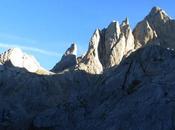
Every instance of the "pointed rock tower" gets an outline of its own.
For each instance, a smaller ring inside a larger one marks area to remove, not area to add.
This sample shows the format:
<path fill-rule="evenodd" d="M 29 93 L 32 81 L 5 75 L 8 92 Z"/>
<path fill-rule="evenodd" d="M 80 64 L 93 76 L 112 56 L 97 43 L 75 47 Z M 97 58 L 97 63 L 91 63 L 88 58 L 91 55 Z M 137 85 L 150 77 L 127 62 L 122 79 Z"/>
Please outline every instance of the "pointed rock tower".
<path fill-rule="evenodd" d="M 106 28 L 108 29 L 103 29 L 101 32 L 101 39 L 98 50 L 99 50 L 99 54 L 100 60 L 102 64 L 104 69 L 107 69 L 114 66 L 119 64 L 123 58 L 125 56 L 130 52 L 134 50 L 134 39 L 131 28 L 130 28 L 128 19 L 127 19 L 123 21 L 121 25 L 119 25 L 119 23 L 114 21 Z"/>
<path fill-rule="evenodd" d="M 99 59 L 98 52 L 98 47 L 100 40 L 100 31 L 98 28 L 94 33 L 90 41 L 88 50 L 86 54 L 78 65 L 78 69 L 83 70 L 89 73 L 95 74 L 99 74 L 102 73 L 103 69 L 102 65 Z"/>
<path fill-rule="evenodd" d="M 138 45 L 139 44 L 144 45 L 148 43 L 156 43 L 162 46 L 163 47 L 167 48 L 171 48 L 175 49 L 175 36 L 174 38 L 175 30 L 175 21 L 170 18 L 165 11 L 161 9 L 158 7 L 153 7 L 149 14 L 139 23 L 137 25 L 135 28 L 133 33 L 136 41 Z"/>
<path fill-rule="evenodd" d="M 51 71 L 54 72 L 60 72 L 66 69 L 68 69 L 75 66 L 77 63 L 76 55 L 77 53 L 77 45 L 74 43 L 72 44 L 71 45 L 66 51 L 64 55 L 62 56 L 61 61 L 56 64 Z"/>
<path fill-rule="evenodd" d="M 27 71 L 40 74 L 49 74 L 50 72 L 40 66 L 40 65 L 34 57 L 27 54 L 22 51 L 21 49 L 17 48 L 14 48 L 10 49 L 1 54 L 0 55 L 0 60 L 1 64 L 6 66 L 10 67 L 25 68 Z"/>

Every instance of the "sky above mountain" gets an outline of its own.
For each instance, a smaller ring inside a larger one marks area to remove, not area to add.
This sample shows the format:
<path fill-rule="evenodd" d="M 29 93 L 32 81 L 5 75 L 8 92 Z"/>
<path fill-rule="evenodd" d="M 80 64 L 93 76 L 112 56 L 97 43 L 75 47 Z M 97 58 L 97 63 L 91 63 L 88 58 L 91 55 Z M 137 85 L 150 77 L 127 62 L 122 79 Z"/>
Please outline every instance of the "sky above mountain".
<path fill-rule="evenodd" d="M 72 42 L 76 42 L 78 46 L 78 55 L 85 53 L 88 47 L 88 43 L 91 36 L 95 29 L 98 28 L 103 29 L 101 28 L 107 27 L 110 22 L 114 20 L 121 22 L 127 17 L 128 17 L 132 28 L 134 28 L 137 22 L 143 19 L 149 12 L 153 6 L 158 6 L 163 9 L 173 18 L 175 18 L 175 8 L 174 10 L 175 0 L 106 0 L 88 0 L 86 1 L 80 0 L 18 0 L 0 0 L 0 53 L 8 49 L 8 48 L 19 47 L 29 54 L 34 55 L 43 67 L 50 69 L 59 61 L 62 55 Z"/>

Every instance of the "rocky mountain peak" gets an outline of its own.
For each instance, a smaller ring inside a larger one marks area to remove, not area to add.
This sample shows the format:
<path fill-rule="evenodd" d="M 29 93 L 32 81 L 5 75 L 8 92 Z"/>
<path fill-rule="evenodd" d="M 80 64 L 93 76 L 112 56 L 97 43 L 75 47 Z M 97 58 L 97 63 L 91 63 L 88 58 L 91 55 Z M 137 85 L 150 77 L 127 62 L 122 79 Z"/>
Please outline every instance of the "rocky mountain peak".
<path fill-rule="evenodd" d="M 119 64 L 123 57 L 130 51 L 134 49 L 134 38 L 132 34 L 132 31 L 129 24 L 129 20 L 127 18 L 121 23 L 123 24 L 119 25 L 119 22 L 114 22 L 116 21 L 111 22 L 107 28 L 102 30 L 101 33 L 101 38 L 99 46 L 99 52 L 100 60 L 102 64 L 104 69 L 106 69 L 114 66 Z"/>
<path fill-rule="evenodd" d="M 126 19 L 122 21 L 121 27 L 124 26 L 129 26 L 129 20 L 127 16 Z"/>
<path fill-rule="evenodd" d="M 161 9 L 158 7 L 153 7 L 149 14 L 140 22 L 139 22 L 135 28 L 133 34 L 134 32 L 135 41 L 137 41 L 141 42 L 142 45 L 146 45 L 148 43 L 155 43 L 159 44 L 163 47 L 168 48 L 175 48 L 175 38 L 173 34 L 175 33 L 175 21 L 170 18 L 165 11 Z"/>
<path fill-rule="evenodd" d="M 118 39 L 120 35 L 121 31 L 120 26 L 118 21 L 112 21 L 109 25 L 106 30 L 106 35 L 107 33 L 106 37 L 110 37 L 114 39 Z M 111 40 L 112 40 L 112 39 L 111 38 Z"/>
<path fill-rule="evenodd" d="M 77 63 L 77 57 L 76 59 L 77 51 L 77 47 L 76 43 L 72 43 L 70 47 L 66 50 L 61 59 L 53 68 L 51 71 L 56 72 L 60 72 L 67 69 L 74 67 Z"/>
<path fill-rule="evenodd" d="M 152 29 L 148 21 L 146 20 L 145 20 L 141 22 L 137 24 L 137 25 L 133 32 L 135 38 L 135 42 L 136 48 L 138 48 L 142 46 L 147 44 L 148 43 L 154 42 L 152 41 L 155 40 L 157 37 L 156 31 Z"/>
<path fill-rule="evenodd" d="M 89 43 L 89 47 L 87 53 L 83 56 L 76 58 L 76 52 L 77 48 L 76 44 L 72 44 L 65 52 L 60 61 L 53 70 L 58 73 L 51 76 L 45 75 L 41 76 L 24 71 L 18 71 L 17 67 L 25 68 L 34 71 L 34 67 L 38 65 L 32 57 L 26 54 L 18 48 L 11 49 L 0 55 L 0 130 L 89 130 L 174 130 L 175 126 L 175 71 L 175 51 L 167 48 L 175 46 L 174 37 L 175 31 L 175 24 L 172 19 L 167 22 L 160 19 L 156 21 L 157 17 L 145 17 L 141 22 L 139 22 L 133 32 L 129 24 L 129 19 L 124 20 L 120 26 L 118 22 L 112 22 L 108 27 L 101 30 L 97 29 L 92 36 Z M 162 9 L 153 9 L 152 14 L 160 13 Z M 140 44 L 140 47 L 136 49 L 134 47 L 135 44 Z M 152 44 L 160 41 L 160 45 Z M 15 69 L 6 66 L 13 65 Z"/>
<path fill-rule="evenodd" d="M 77 55 L 77 47 L 76 43 L 72 43 L 71 45 L 66 51 L 64 55 L 66 56 L 69 55 Z"/>
<path fill-rule="evenodd" d="M 162 20 L 165 22 L 169 20 L 170 20 L 170 18 L 166 12 L 160 8 L 158 7 L 153 7 L 147 17 L 148 18 L 150 18 Z"/>
<path fill-rule="evenodd" d="M 83 58 L 81 62 L 79 63 L 78 68 L 78 69 L 83 70 L 84 70 L 89 73 L 95 74 L 99 74 L 102 73 L 103 69 L 102 65 L 99 59 L 98 52 L 98 48 L 100 41 L 100 30 L 98 29 L 96 29 L 92 37 L 91 38 L 90 43 L 89 41 L 89 46 L 88 50 L 86 54 Z"/>
<path fill-rule="evenodd" d="M 27 54 L 22 51 L 21 49 L 17 48 L 13 48 L 11 49 L 10 49 L 1 54 L 0 55 L 0 59 L 1 63 L 8 66 L 12 66 L 21 68 L 25 68 L 26 69 L 30 72 L 35 72 L 42 67 L 40 65 L 34 57 Z"/>

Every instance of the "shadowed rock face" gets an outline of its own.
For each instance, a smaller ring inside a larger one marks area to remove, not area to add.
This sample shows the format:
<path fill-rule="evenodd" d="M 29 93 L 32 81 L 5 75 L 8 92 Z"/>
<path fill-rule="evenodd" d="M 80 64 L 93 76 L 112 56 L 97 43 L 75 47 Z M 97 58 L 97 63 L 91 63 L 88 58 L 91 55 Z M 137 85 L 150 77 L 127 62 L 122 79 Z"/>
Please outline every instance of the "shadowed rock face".
<path fill-rule="evenodd" d="M 60 72 L 75 66 L 77 63 L 76 55 L 77 53 L 77 46 L 74 42 L 66 51 L 64 55 L 62 56 L 61 61 L 56 64 L 51 71 L 56 72 Z"/>
<path fill-rule="evenodd" d="M 1 55 L 0 76 L 0 130 L 88 130 L 173 130 L 175 127 L 175 105 L 174 101 L 175 93 L 175 52 L 167 48 L 172 40 L 170 35 L 168 41 L 164 40 L 163 33 L 147 19 L 148 17 L 157 18 L 162 18 L 159 22 L 172 24 L 172 20 L 165 16 L 163 11 L 158 8 L 153 8 L 151 12 L 143 21 L 138 24 L 134 30 L 133 36 L 127 19 L 120 25 L 116 22 L 112 22 L 107 29 L 100 30 L 98 28 L 94 33 L 89 43 L 89 47 L 86 55 L 78 59 L 78 63 L 71 65 L 70 61 L 77 61 L 76 55 L 76 45 L 74 44 L 66 51 L 57 67 L 60 67 L 61 62 L 67 66 L 59 71 L 63 73 L 58 73 L 51 75 L 40 75 L 26 71 L 19 67 L 20 64 L 5 54 Z M 4 64 L 10 59 L 13 64 L 19 66 L 15 69 Z M 74 55 L 75 57 L 66 61 L 65 58 Z M 171 48 L 174 42 L 171 42 Z M 139 48 L 135 49 L 138 44 Z"/>

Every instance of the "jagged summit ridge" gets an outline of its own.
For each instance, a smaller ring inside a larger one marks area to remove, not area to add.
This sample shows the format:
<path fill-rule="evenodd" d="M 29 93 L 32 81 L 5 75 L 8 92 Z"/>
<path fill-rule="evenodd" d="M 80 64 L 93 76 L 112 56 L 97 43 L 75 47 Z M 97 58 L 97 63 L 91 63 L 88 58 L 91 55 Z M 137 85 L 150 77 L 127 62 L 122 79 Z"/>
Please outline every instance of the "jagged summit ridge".
<path fill-rule="evenodd" d="M 135 44 L 139 44 L 138 41 L 142 42 L 140 44 L 144 45 L 148 43 L 155 43 L 155 41 L 159 43 L 161 47 L 170 48 L 174 49 L 175 47 L 175 39 L 174 35 L 175 31 L 175 21 L 170 18 L 165 11 L 161 9 L 158 7 L 153 7 L 149 14 L 140 22 L 137 24 L 135 28 L 133 33 L 135 37 L 136 42 L 138 43 Z M 147 29 L 144 23 L 148 23 L 146 24 L 150 26 L 148 27 L 147 25 Z M 140 40 L 138 39 L 142 39 Z"/>
<path fill-rule="evenodd" d="M 102 73 L 103 69 L 102 65 L 99 59 L 98 48 L 100 41 L 100 30 L 98 29 L 96 29 L 92 37 L 91 38 L 90 43 L 89 41 L 89 46 L 88 50 L 86 54 L 80 62 L 77 67 L 77 68 L 81 70 L 85 70 L 86 72 L 94 74 L 98 74 Z"/>
<path fill-rule="evenodd" d="M 25 68 L 29 71 L 32 72 L 36 72 L 39 67 L 40 69 L 40 65 L 39 64 L 33 56 L 30 56 L 22 52 L 22 50 L 18 48 L 13 48 L 11 49 L 10 49 L 0 55 L 0 60 L 2 64 L 6 64 L 10 65 L 10 64 L 14 66 L 14 67 Z"/>
<path fill-rule="evenodd" d="M 170 48 L 175 48 L 174 37 L 174 29 L 172 30 L 169 28 L 175 28 L 174 21 L 172 21 L 166 13 L 166 12 L 161 9 L 158 7 L 153 7 L 149 14 L 142 21 L 138 23 L 133 32 L 129 24 L 129 20 L 127 17 L 120 25 L 118 21 L 114 21 L 114 20 L 109 24 L 107 28 L 99 29 L 96 30 L 91 39 L 89 43 L 89 47 L 87 52 L 85 56 L 77 59 L 77 64 L 75 68 L 83 69 L 84 70 L 89 73 L 102 73 L 103 71 L 115 66 L 119 65 L 121 61 L 125 58 L 130 54 L 139 48 L 148 44 L 154 44 L 159 45 L 163 47 Z"/>
<path fill-rule="evenodd" d="M 88 51 L 84 56 L 76 58 L 75 52 L 76 45 L 71 45 L 65 52 L 60 62 L 69 65 L 53 75 L 38 75 L 30 73 L 26 71 L 21 71 L 0 65 L 0 130 L 44 130 L 49 129 L 60 130 L 129 130 L 173 130 L 175 125 L 175 105 L 174 101 L 175 93 L 175 52 L 171 50 L 166 49 L 173 40 L 169 33 L 173 33 L 173 28 L 168 30 L 167 26 L 173 27 L 173 21 L 165 22 L 160 20 L 158 24 L 165 26 L 165 31 L 168 36 L 164 37 L 162 30 L 152 23 L 148 19 L 144 19 L 136 28 L 133 34 L 127 19 L 120 25 L 114 22 L 110 31 L 106 32 L 108 27 L 101 30 L 97 28 L 90 40 Z M 66 58 L 74 55 L 74 59 L 69 59 L 68 64 L 65 62 Z M 69 67 L 71 60 L 79 62 Z M 138 41 L 141 47 L 135 48 L 134 46 Z M 5 58 L 2 58 L 2 64 L 6 64 Z M 152 44 L 158 42 L 162 43 L 159 45 Z M 0 57 L 7 57 L 5 54 Z M 20 51 L 17 49 L 15 53 Z M 170 38 L 168 42 L 167 38 Z"/>
<path fill-rule="evenodd" d="M 34 57 L 25 53 L 19 48 L 14 48 L 10 49 L 1 54 L 0 55 L 0 60 L 1 64 L 2 64 L 9 67 L 14 67 L 23 68 L 30 72 L 37 73 L 41 74 L 41 70 L 42 72 L 42 74 L 49 74 L 52 73 L 48 71 L 42 67 L 40 65 Z"/>

